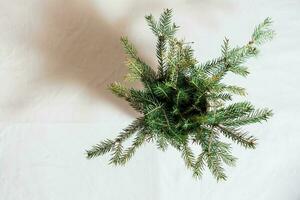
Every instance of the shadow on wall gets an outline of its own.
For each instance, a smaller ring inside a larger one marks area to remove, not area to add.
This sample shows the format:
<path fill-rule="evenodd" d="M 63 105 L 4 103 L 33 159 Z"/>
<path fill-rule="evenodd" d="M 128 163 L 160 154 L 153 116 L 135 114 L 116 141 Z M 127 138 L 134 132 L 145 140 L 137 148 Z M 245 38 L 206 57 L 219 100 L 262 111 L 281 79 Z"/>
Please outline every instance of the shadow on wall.
<path fill-rule="evenodd" d="M 92 3 L 88 1 L 73 1 L 67 0 L 65 1 L 57 1 L 53 4 L 51 0 L 44 4 L 45 8 L 42 18 L 43 25 L 36 34 L 33 44 L 46 60 L 39 73 L 40 79 L 46 84 L 53 84 L 68 83 L 75 84 L 81 87 L 91 95 L 105 100 L 119 107 L 129 114 L 134 114 L 126 103 L 111 94 L 107 87 L 109 83 L 122 80 L 128 69 L 124 66 L 125 57 L 120 43 L 121 29 L 127 25 L 124 23 L 116 24 L 113 26 L 105 22 L 101 17 L 99 11 L 94 8 Z"/>

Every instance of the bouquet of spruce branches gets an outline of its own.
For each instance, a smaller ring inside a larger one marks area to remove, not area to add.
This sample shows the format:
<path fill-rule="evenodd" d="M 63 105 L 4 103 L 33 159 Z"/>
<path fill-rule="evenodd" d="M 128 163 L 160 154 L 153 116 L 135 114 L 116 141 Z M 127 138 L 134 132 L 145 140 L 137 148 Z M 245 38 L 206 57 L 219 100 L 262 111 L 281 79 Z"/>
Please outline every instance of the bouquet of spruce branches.
<path fill-rule="evenodd" d="M 120 38 L 128 57 L 127 62 L 129 73 L 126 78 L 131 81 L 140 80 L 143 85 L 143 89 L 127 88 L 119 83 L 110 84 L 110 89 L 118 96 L 126 100 L 141 116 L 136 119 L 113 140 L 107 139 L 94 146 L 91 150 L 87 150 L 87 158 L 93 158 L 111 152 L 110 164 L 123 165 L 130 159 L 141 145 L 146 142 L 155 142 L 158 148 L 165 151 L 169 145 L 180 151 L 186 166 L 192 170 L 195 177 L 201 177 L 204 167 L 208 167 L 217 180 L 226 179 L 223 167 L 223 163 L 232 167 L 237 159 L 231 154 L 231 144 L 222 141 L 220 137 L 226 137 L 246 148 L 256 148 L 256 139 L 241 129 L 242 126 L 259 122 L 266 121 L 273 113 L 268 109 L 255 109 L 253 105 L 247 101 L 229 104 L 233 95 L 245 96 L 246 92 L 244 88 L 238 86 L 225 84 L 222 80 L 227 73 L 233 73 L 244 77 L 249 74 L 248 68 L 243 65 L 247 59 L 257 55 L 259 46 L 273 37 L 274 31 L 270 29 L 271 21 L 268 17 L 255 28 L 249 42 L 242 46 L 230 47 L 229 41 L 226 37 L 221 48 L 221 56 L 215 59 L 200 64 L 194 57 L 192 48 L 189 44 L 175 37 L 178 26 L 171 22 L 172 10 L 166 8 L 157 22 L 151 14 L 145 17 L 150 28 L 157 38 L 156 53 L 158 65 L 155 69 L 146 64 L 138 55 L 137 51 L 127 38 Z M 194 154 L 190 145 L 197 145 L 201 151 L 198 156 Z M 127 147 L 123 147 L 124 141 L 133 137 L 132 144 Z"/>

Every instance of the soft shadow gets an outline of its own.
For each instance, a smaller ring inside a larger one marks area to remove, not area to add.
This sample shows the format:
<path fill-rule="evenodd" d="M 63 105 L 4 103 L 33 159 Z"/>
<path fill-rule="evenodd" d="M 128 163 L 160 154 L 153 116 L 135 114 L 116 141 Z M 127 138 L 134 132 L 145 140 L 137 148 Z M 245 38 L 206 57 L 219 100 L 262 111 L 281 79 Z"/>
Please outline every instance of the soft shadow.
<path fill-rule="evenodd" d="M 99 12 L 90 1 L 76 1 L 66 0 L 64 1 L 55 1 L 45 2 L 44 12 L 42 18 L 42 25 L 36 35 L 33 44 L 37 51 L 46 60 L 45 65 L 40 67 L 39 78 L 43 83 L 39 82 L 39 84 L 75 84 L 87 91 L 89 95 L 98 97 L 115 105 L 122 109 L 128 114 L 133 115 L 134 113 L 124 101 L 117 98 L 107 89 L 107 85 L 115 81 L 121 81 L 126 73 L 127 69 L 124 65 L 125 57 L 120 42 L 120 36 L 123 35 L 121 31 L 126 25 L 126 19 L 118 24 L 111 25 L 104 20 Z"/>
<path fill-rule="evenodd" d="M 14 110 L 18 112 L 17 114 L 29 104 L 32 96 L 38 91 L 52 85 L 73 86 L 80 88 L 91 97 L 99 98 L 99 100 L 108 102 L 112 104 L 130 115 L 137 115 L 128 105 L 125 101 L 116 97 L 107 89 L 107 85 L 115 81 L 122 81 L 128 69 L 124 66 L 125 57 L 120 42 L 120 36 L 127 34 L 121 31 L 131 24 L 130 17 L 137 17 L 131 13 L 139 13 L 148 14 L 158 10 L 162 12 L 162 6 L 172 8 L 172 6 L 157 0 L 142 2 L 138 1 L 131 6 L 128 16 L 124 16 L 116 22 L 108 22 L 99 9 L 98 11 L 92 1 L 70 0 L 59 1 L 59 0 L 45 1 L 40 9 L 43 11 L 40 15 L 39 23 L 38 30 L 33 31 L 33 35 L 30 40 L 24 38 L 29 47 L 35 50 L 37 55 L 41 58 L 42 64 L 34 76 L 34 86 L 22 91 L 16 91 L 19 97 L 13 102 Z M 186 0 L 189 4 L 198 7 L 210 6 L 216 2 L 210 4 L 202 2 L 199 6 L 194 0 Z M 147 61 L 150 59 L 140 51 L 142 57 Z"/>

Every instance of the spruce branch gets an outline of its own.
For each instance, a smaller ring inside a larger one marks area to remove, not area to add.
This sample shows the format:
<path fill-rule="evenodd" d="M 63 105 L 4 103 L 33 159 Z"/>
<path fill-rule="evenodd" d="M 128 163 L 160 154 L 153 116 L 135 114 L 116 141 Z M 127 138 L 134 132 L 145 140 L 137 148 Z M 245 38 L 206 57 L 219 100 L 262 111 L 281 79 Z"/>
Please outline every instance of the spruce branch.
<path fill-rule="evenodd" d="M 258 109 L 240 117 L 230 119 L 224 122 L 223 124 L 229 126 L 241 126 L 250 124 L 257 123 L 264 121 L 265 121 L 273 115 L 271 110 L 267 109 Z"/>
<path fill-rule="evenodd" d="M 217 127 L 218 131 L 238 144 L 239 144 L 246 148 L 250 148 L 254 149 L 255 148 L 257 139 L 252 136 L 247 136 L 249 135 L 245 132 L 243 132 L 239 129 L 231 127 L 227 127 L 222 125 L 218 125 Z"/>
<path fill-rule="evenodd" d="M 127 63 L 127 65 L 129 69 L 129 74 L 127 75 L 127 79 L 130 80 L 134 80 L 139 79 L 144 83 L 146 84 L 155 80 L 156 75 L 155 71 L 138 57 L 137 52 L 137 51 L 133 45 L 129 41 L 126 37 L 122 37 L 121 40 L 122 45 L 123 43 L 123 47 L 125 52 L 128 56 Z"/>
<path fill-rule="evenodd" d="M 205 164 L 206 160 L 207 160 L 205 156 L 205 152 L 201 152 L 197 158 L 195 162 L 195 163 L 193 171 L 193 176 L 196 178 L 200 178 L 202 177 Z"/>
<path fill-rule="evenodd" d="M 274 30 L 271 29 L 272 22 L 271 18 L 267 17 L 262 23 L 255 27 L 255 29 L 252 35 L 250 45 L 252 42 L 258 45 L 260 45 L 270 40 L 274 37 L 275 33 Z"/>
<path fill-rule="evenodd" d="M 246 96 L 247 93 L 246 92 L 245 88 L 244 88 L 237 86 L 227 85 L 229 86 L 225 86 L 224 89 L 223 87 L 224 91 L 234 94 L 236 94 L 242 96 Z"/>
<path fill-rule="evenodd" d="M 105 154 L 111 151 L 111 150 L 115 150 L 115 154 L 117 149 L 117 151 L 122 151 L 122 146 L 120 146 L 122 142 L 129 138 L 129 137 L 144 126 L 144 118 L 142 117 L 140 118 L 138 118 L 135 120 L 118 135 L 115 140 L 113 140 L 107 139 L 92 147 L 92 149 L 86 151 L 87 155 L 87 158 L 92 158 L 97 157 L 101 155 Z M 114 145 L 118 144 L 117 145 L 117 146 Z"/>
<path fill-rule="evenodd" d="M 86 151 L 87 157 L 87 158 L 91 159 L 92 158 L 97 157 L 101 155 L 103 155 L 111 151 L 115 143 L 114 141 L 107 139 L 103 141 L 98 144 L 93 146 L 91 150 Z"/>
<path fill-rule="evenodd" d="M 222 160 L 220 156 L 216 150 L 217 150 L 217 144 L 212 137 L 209 139 L 209 143 L 207 149 L 205 150 L 207 159 L 207 165 L 210 170 L 217 180 L 217 181 L 221 180 L 225 180 L 228 178 L 226 177 L 224 169 L 222 165 Z"/>
<path fill-rule="evenodd" d="M 141 116 L 134 121 L 113 140 L 109 139 L 104 140 L 94 146 L 86 152 L 87 158 L 92 158 L 110 153 L 111 157 L 109 163 L 117 165 L 123 165 L 131 159 L 137 150 L 144 143 L 154 141 L 158 149 L 165 151 L 169 145 L 181 152 L 181 156 L 185 163 L 186 167 L 192 171 L 194 177 L 201 178 L 206 166 L 217 180 L 226 180 L 224 165 L 235 166 L 237 158 L 232 155 L 230 143 L 223 142 L 221 135 L 246 148 L 254 149 L 257 143 L 257 139 L 241 129 L 245 125 L 260 123 L 269 119 L 273 112 L 269 109 L 257 109 L 248 101 L 230 103 L 236 95 L 243 97 L 247 95 L 245 88 L 225 83 L 224 78 L 229 73 L 245 77 L 249 74 L 249 69 L 246 65 L 247 60 L 256 56 L 259 52 L 260 45 L 273 38 L 274 32 L 271 28 L 272 20 L 267 18 L 255 28 L 248 42 L 243 45 L 232 47 L 228 38 L 224 38 L 219 57 L 205 62 L 197 62 L 191 43 L 175 37 L 178 27 L 172 20 L 172 9 L 165 9 L 157 20 L 152 14 L 145 16 L 146 21 L 156 39 L 156 54 L 158 66 L 156 70 L 141 59 L 134 45 L 125 37 L 120 38 L 127 57 L 127 65 L 129 72 L 126 79 L 130 81 L 140 80 L 143 85 L 143 89 L 128 88 L 121 84 L 116 82 L 110 85 L 109 89 L 119 97 L 125 99 Z M 200 150 L 196 157 L 191 145 L 196 145 Z M 127 140 L 131 140 L 130 145 L 125 145 Z"/>
<path fill-rule="evenodd" d="M 137 147 L 138 148 L 145 142 L 146 138 L 147 135 L 142 131 L 140 131 L 136 136 L 132 144 L 132 146 L 131 146 L 124 151 L 123 155 L 120 156 L 120 164 L 124 164 L 130 160 L 136 151 Z"/>
<path fill-rule="evenodd" d="M 146 15 L 145 18 L 148 25 L 154 34 L 155 36 L 159 36 L 159 31 L 157 25 L 157 23 L 152 14 L 148 15 Z"/>
<path fill-rule="evenodd" d="M 124 86 L 120 83 L 116 82 L 114 83 L 112 83 L 109 87 L 110 90 L 115 94 L 120 97 L 127 99 L 130 97 L 130 91 Z"/>
<path fill-rule="evenodd" d="M 117 165 L 122 163 L 121 157 L 122 157 L 123 150 L 123 146 L 121 142 L 117 141 L 119 142 L 115 142 L 114 147 L 112 151 L 113 151 L 111 157 L 110 161 L 109 159 L 109 164 L 112 164 Z"/>
<path fill-rule="evenodd" d="M 162 79 L 165 75 L 165 68 L 166 68 L 165 64 L 166 44 L 166 37 L 164 35 L 160 35 L 159 37 L 158 35 L 158 38 L 156 54 L 158 61 L 159 65 L 158 69 L 159 71 L 159 75 Z"/>
<path fill-rule="evenodd" d="M 181 152 L 182 150 L 182 157 L 185 162 L 185 163 L 188 169 L 189 168 L 193 168 L 195 164 L 194 165 L 195 160 L 194 162 L 195 157 L 194 159 L 194 154 L 190 147 L 189 147 L 187 143 L 185 143 L 182 147 Z"/>
<path fill-rule="evenodd" d="M 166 150 L 168 146 L 168 142 L 166 138 L 162 136 L 158 135 L 156 141 L 156 142 L 158 149 L 163 150 L 161 151 L 166 151 Z"/>

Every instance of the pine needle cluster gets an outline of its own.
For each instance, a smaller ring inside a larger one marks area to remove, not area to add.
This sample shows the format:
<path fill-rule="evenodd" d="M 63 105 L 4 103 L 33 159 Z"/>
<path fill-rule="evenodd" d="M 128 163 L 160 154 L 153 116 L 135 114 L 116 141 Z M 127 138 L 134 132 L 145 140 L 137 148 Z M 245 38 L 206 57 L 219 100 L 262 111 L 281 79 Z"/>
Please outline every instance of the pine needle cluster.
<path fill-rule="evenodd" d="M 117 136 L 114 140 L 108 139 L 92 147 L 87 153 L 87 158 L 93 158 L 111 152 L 110 164 L 123 165 L 131 158 L 139 147 L 146 142 L 155 142 L 158 148 L 165 151 L 169 145 L 180 151 L 187 168 L 191 169 L 195 177 L 201 177 L 205 166 L 208 167 L 217 180 L 225 180 L 226 176 L 224 171 L 223 164 L 234 166 L 237 159 L 231 153 L 231 144 L 220 140 L 224 136 L 246 148 L 254 149 L 256 145 L 256 138 L 242 130 L 242 126 L 265 121 L 272 115 L 272 111 L 266 108 L 262 109 L 255 109 L 253 105 L 247 101 L 228 104 L 234 95 L 246 96 L 246 92 L 244 88 L 223 83 L 223 79 L 226 74 L 231 73 L 245 77 L 250 73 L 244 64 L 246 60 L 257 55 L 259 46 L 273 37 L 274 31 L 270 29 L 271 19 L 267 18 L 255 28 L 249 42 L 242 46 L 230 47 L 229 40 L 225 38 L 222 45 L 220 57 L 204 63 L 198 63 L 194 56 L 190 44 L 176 38 L 175 34 L 179 27 L 171 22 L 172 10 L 166 8 L 157 21 L 151 14 L 145 17 L 150 28 L 157 39 L 156 52 L 158 67 L 154 69 L 147 64 L 139 57 L 136 49 L 125 37 L 120 38 L 127 56 L 127 65 L 129 69 L 129 73 L 126 78 L 131 81 L 140 80 L 143 85 L 143 89 L 128 88 L 119 83 L 110 84 L 110 89 L 118 96 L 126 100 L 142 116 L 135 120 Z M 199 155 L 195 155 L 190 145 L 197 145 L 200 150 Z M 128 147 L 123 147 L 124 141 L 133 137 L 132 144 Z"/>

